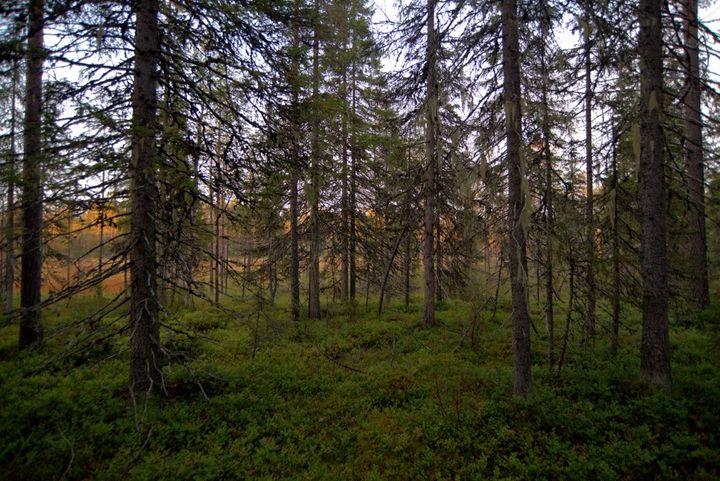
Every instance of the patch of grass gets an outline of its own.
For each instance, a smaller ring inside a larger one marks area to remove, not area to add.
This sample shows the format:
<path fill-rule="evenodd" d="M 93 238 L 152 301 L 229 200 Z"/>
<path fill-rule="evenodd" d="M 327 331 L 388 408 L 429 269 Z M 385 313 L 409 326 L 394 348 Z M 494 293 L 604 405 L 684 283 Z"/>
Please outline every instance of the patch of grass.
<path fill-rule="evenodd" d="M 15 327 L 0 327 L 0 462 L 5 480 L 59 479 L 142 480 L 283 479 L 311 480 L 522 479 L 534 480 L 583 479 L 717 479 L 720 469 L 720 393 L 718 332 L 708 320 L 703 327 L 676 326 L 672 332 L 674 384 L 670 390 L 653 390 L 638 381 L 638 318 L 626 317 L 620 353 L 612 359 L 603 338 L 593 347 L 581 346 L 573 334 L 561 374 L 544 366 L 544 337 L 533 334 L 535 391 L 525 400 L 511 397 L 512 354 L 508 312 L 499 310 L 493 322 L 489 311 L 472 312 L 477 306 L 449 299 L 438 313 L 439 325 L 432 329 L 420 329 L 421 309 L 392 304 L 379 319 L 372 306 L 346 304 L 328 307 L 326 319 L 290 325 L 284 303 L 257 315 L 254 304 L 237 305 L 236 315 L 209 308 L 177 311 L 162 332 L 164 347 L 172 353 L 165 366 L 165 394 L 145 405 L 133 406 L 128 391 L 128 338 L 118 337 L 69 357 L 61 355 L 82 328 L 60 329 L 78 319 L 73 313 L 93 310 L 92 302 L 64 308 L 48 323 L 55 334 L 43 351 L 17 353 Z M 469 333 L 474 321 L 477 338 L 473 347 Z"/>

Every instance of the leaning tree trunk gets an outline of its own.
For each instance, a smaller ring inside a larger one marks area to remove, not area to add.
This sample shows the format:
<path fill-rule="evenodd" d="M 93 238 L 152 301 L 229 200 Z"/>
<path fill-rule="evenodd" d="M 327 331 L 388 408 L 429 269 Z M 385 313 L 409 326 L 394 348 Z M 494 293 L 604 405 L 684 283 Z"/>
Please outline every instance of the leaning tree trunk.
<path fill-rule="evenodd" d="M 41 117 L 43 92 L 42 85 L 44 50 L 43 42 L 44 24 L 44 0 L 31 0 L 29 7 L 28 27 L 26 88 L 25 95 L 24 143 L 22 200 L 23 220 L 21 279 L 21 311 L 19 341 L 19 349 L 31 348 L 42 344 L 43 332 L 40 307 L 41 301 L 41 282 L 42 252 L 41 237 L 43 209 L 41 179 L 42 138 Z"/>
<path fill-rule="evenodd" d="M 532 384 L 530 348 L 530 320 L 528 300 L 526 245 L 526 224 L 529 218 L 524 160 L 522 156 L 520 70 L 519 39 L 516 0 L 503 0 L 501 13 L 503 52 L 503 63 L 507 153 L 509 204 L 509 250 L 512 308 L 514 361 L 513 378 L 513 391 L 515 395 L 525 396 L 530 392 Z"/>
<path fill-rule="evenodd" d="M 426 53 L 427 69 L 427 89 L 425 139 L 426 145 L 426 179 L 423 251 L 424 297 L 424 306 L 423 327 L 432 327 L 435 323 L 435 298 L 434 245 L 435 202 L 437 154 L 438 96 L 437 61 L 437 42 L 435 28 L 435 12 L 436 0 L 427 0 L 427 49 Z"/>
<path fill-rule="evenodd" d="M 642 271 L 643 285 L 641 359 L 641 376 L 648 382 L 658 385 L 668 385 L 671 380 L 671 373 L 668 322 L 667 252 L 666 243 L 666 191 L 664 165 L 662 116 L 663 104 L 661 9 L 662 2 L 658 0 L 640 0 L 639 17 L 640 22 L 639 43 L 641 90 L 640 101 L 640 137 L 641 143 L 640 176 L 640 187 L 642 207 Z"/>
<path fill-rule="evenodd" d="M 688 242 L 687 247 L 690 296 L 689 301 L 692 308 L 696 310 L 704 308 L 709 302 L 709 292 L 706 231 L 705 224 L 704 169 L 701 105 L 701 93 L 698 40 L 698 0 L 685 0 L 683 3 L 686 62 L 685 69 L 687 91 L 683 101 L 685 113 L 686 177 L 688 202 L 686 218 L 688 226 Z"/>
<path fill-rule="evenodd" d="M 130 169 L 131 184 L 130 188 L 131 204 L 131 249 L 130 253 L 131 275 L 130 321 L 131 327 L 131 366 L 130 373 L 131 391 L 136 394 L 149 393 L 158 388 L 162 380 L 160 352 L 159 306 L 157 296 L 156 233 L 155 215 L 157 198 L 155 174 L 157 159 L 156 137 L 157 127 L 156 123 L 158 68 L 160 53 L 158 15 L 158 0 L 138 0 L 135 7 L 136 25 L 132 128 L 132 155 Z"/>

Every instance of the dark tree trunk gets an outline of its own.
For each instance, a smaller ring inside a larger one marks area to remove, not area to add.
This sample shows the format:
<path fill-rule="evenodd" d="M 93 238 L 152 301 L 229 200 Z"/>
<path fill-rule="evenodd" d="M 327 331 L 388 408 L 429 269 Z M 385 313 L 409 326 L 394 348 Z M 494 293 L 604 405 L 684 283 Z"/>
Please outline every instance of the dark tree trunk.
<path fill-rule="evenodd" d="M 43 331 L 40 306 L 41 302 L 41 284 L 42 250 L 41 237 L 43 212 L 41 176 L 42 142 L 42 126 L 41 122 L 43 93 L 42 84 L 44 53 L 43 37 L 44 29 L 44 0 L 31 0 L 29 7 L 28 26 L 26 89 L 25 94 L 23 179 L 22 201 L 23 219 L 21 282 L 21 311 L 19 341 L 19 348 L 23 349 L 35 347 L 41 344 L 43 339 Z"/>
<path fill-rule="evenodd" d="M 101 199 L 99 209 L 99 222 L 100 220 L 99 233 L 98 258 L 98 282 L 96 288 L 96 295 L 99 299 L 103 299 L 103 284 L 102 280 L 103 266 L 104 231 L 105 223 L 105 171 L 102 171 L 101 180 L 103 186 L 101 189 Z"/>
<path fill-rule="evenodd" d="M 355 124 L 357 116 L 357 70 L 355 61 L 353 59 L 351 73 L 352 73 L 351 86 L 352 101 L 350 147 L 350 187 L 349 210 L 349 297 L 353 302 L 356 298 L 357 270 L 356 250 L 357 252 L 357 228 L 356 224 L 357 214 L 357 170 L 358 154 Z"/>
<path fill-rule="evenodd" d="M 291 222 L 290 231 L 290 252 L 291 256 L 290 263 L 290 280 L 291 302 L 291 321 L 295 322 L 299 321 L 300 315 L 300 298 L 299 289 L 300 285 L 299 276 L 299 245 L 298 220 L 299 216 L 298 183 L 298 178 L 296 172 L 292 172 L 290 182 L 290 218 Z M 296 157 L 293 161 L 297 161 Z"/>
<path fill-rule="evenodd" d="M 8 169 L 9 177 L 7 189 L 7 213 L 5 231 L 7 245 L 5 261 L 5 314 L 10 313 L 14 308 L 15 260 L 15 184 L 14 180 L 17 156 L 16 145 L 16 114 L 17 90 L 19 82 L 19 62 L 13 62 L 13 72 L 11 96 L 10 137 L 10 156 L 8 164 Z"/>
<path fill-rule="evenodd" d="M 698 42 L 698 0 L 684 0 L 683 4 L 686 63 L 686 93 L 683 100 L 685 113 L 686 179 L 687 185 L 688 207 L 686 218 L 688 226 L 688 242 L 687 246 L 690 295 L 689 300 L 691 307 L 696 310 L 704 308 L 709 302 L 709 292 L 706 231 L 705 222 L 704 167 L 701 104 L 701 85 Z"/>
<path fill-rule="evenodd" d="M 658 385 L 668 385 L 671 380 L 671 371 L 668 326 L 668 300 L 666 234 L 666 192 L 663 147 L 663 128 L 661 123 L 663 107 L 663 84 L 661 18 L 661 0 L 640 0 L 639 17 L 640 22 L 639 43 L 641 90 L 640 101 L 640 132 L 641 138 L 640 187 L 642 207 L 642 254 L 643 302 L 642 310 L 643 322 L 641 348 L 641 375 L 648 382 Z"/>
<path fill-rule="evenodd" d="M 569 340 L 570 325 L 572 320 L 572 316 L 575 309 L 574 305 L 575 303 L 575 260 L 572 252 L 571 251 L 568 257 L 569 269 L 569 294 L 568 307 L 564 329 L 561 349 L 557 366 L 557 373 L 559 377 L 564 362 Z"/>
<path fill-rule="evenodd" d="M 341 264 L 340 297 L 340 301 L 347 301 L 349 287 L 348 283 L 349 269 L 349 234 L 348 230 L 349 224 L 348 175 L 348 109 L 346 105 L 343 111 L 342 120 L 342 160 L 341 183 L 341 226 L 340 231 L 341 243 Z M 347 84 L 346 73 L 343 77 L 342 93 L 347 102 Z"/>
<path fill-rule="evenodd" d="M 437 157 L 438 97 L 437 60 L 437 44 L 435 28 L 435 12 L 436 0 L 427 0 L 427 49 L 426 53 L 427 75 L 426 124 L 425 128 L 426 168 L 425 205 L 423 247 L 424 302 L 423 326 L 427 328 L 435 325 L 435 290 L 436 286 L 434 258 L 435 192 Z"/>
<path fill-rule="evenodd" d="M 308 294 L 309 298 L 308 315 L 309 319 L 319 319 L 321 315 L 320 302 L 320 222 L 319 218 L 320 178 L 319 172 L 320 152 L 320 136 L 319 113 L 318 109 L 320 73 L 319 68 L 319 25 L 315 24 L 313 38 L 312 71 L 312 97 L 316 109 L 313 116 L 311 154 L 312 158 L 310 196 L 310 257 Z M 314 1 L 315 14 L 319 17 L 319 7 L 318 0 Z"/>
<path fill-rule="evenodd" d="M 135 5 L 136 25 L 132 127 L 132 156 L 130 168 L 131 184 L 131 281 L 130 318 L 131 328 L 131 366 L 130 375 L 131 389 L 135 394 L 149 393 L 158 388 L 162 380 L 161 366 L 159 308 L 157 297 L 156 234 L 156 218 L 157 188 L 155 178 L 157 158 L 156 136 L 157 130 L 156 120 L 157 100 L 158 66 L 160 54 L 158 16 L 158 0 L 138 0 Z"/>
<path fill-rule="evenodd" d="M 300 135 L 297 117 L 299 104 L 299 87 L 298 83 L 299 65 L 296 55 L 292 61 L 290 80 L 292 94 L 291 103 L 291 157 L 290 162 L 291 168 L 289 184 L 290 222 L 290 284 L 291 306 L 291 322 L 296 323 L 300 318 L 300 298 L 299 259 L 299 195 L 298 190 L 300 162 L 298 144 Z M 293 19 L 292 33 L 293 37 L 292 42 L 294 52 L 298 49 L 300 43 L 297 10 Z"/>
<path fill-rule="evenodd" d="M 542 100 L 543 110 L 542 124 L 543 148 L 542 153 L 545 166 L 545 205 L 546 209 L 545 218 L 546 251 L 545 272 L 545 315 L 547 338 L 547 358 L 548 366 L 552 367 L 554 363 L 554 301 L 553 268 L 553 245 L 554 223 L 552 179 L 552 156 L 550 146 L 551 139 L 547 80 L 549 74 L 546 62 L 546 47 L 543 42 L 540 60 L 543 78 L 542 89 Z M 543 37 L 547 36 L 547 26 L 543 23 Z"/>
<path fill-rule="evenodd" d="M 443 283 L 443 254 L 441 240 L 441 227 L 439 213 L 435 220 L 435 233 L 436 237 L 435 242 L 435 254 L 436 259 L 435 263 L 436 283 L 436 299 L 439 304 L 444 301 Z"/>
<path fill-rule="evenodd" d="M 520 73 L 519 68 L 519 39 L 516 0 L 504 0 L 502 6 L 502 30 L 504 83 L 503 88 L 505 106 L 506 130 L 509 203 L 509 251 L 511 286 L 514 360 L 513 379 L 513 391 L 515 395 L 525 396 L 530 392 L 532 385 L 530 347 L 530 319 L 528 301 L 526 244 L 526 229 L 523 218 L 527 214 L 525 178 L 525 163 L 522 157 Z"/>
<path fill-rule="evenodd" d="M 615 128 L 613 125 L 612 140 L 612 190 L 614 198 L 611 206 L 612 212 L 612 264 L 613 276 L 612 297 L 611 301 L 612 307 L 611 346 L 611 353 L 614 357 L 618 351 L 619 337 L 620 313 L 620 271 L 619 248 L 618 215 L 618 187 L 617 160 L 617 138 Z"/>
<path fill-rule="evenodd" d="M 584 30 L 585 52 L 585 128 L 586 172 L 586 198 L 585 211 L 586 233 L 586 277 L 587 291 L 585 321 L 586 327 L 586 340 L 592 342 L 595 335 L 595 312 L 596 306 L 594 270 L 595 258 L 595 233 L 593 213 L 594 207 L 593 176 L 593 165 L 592 114 L 592 102 L 591 61 L 590 12 L 590 0 L 585 0 L 585 25 Z"/>

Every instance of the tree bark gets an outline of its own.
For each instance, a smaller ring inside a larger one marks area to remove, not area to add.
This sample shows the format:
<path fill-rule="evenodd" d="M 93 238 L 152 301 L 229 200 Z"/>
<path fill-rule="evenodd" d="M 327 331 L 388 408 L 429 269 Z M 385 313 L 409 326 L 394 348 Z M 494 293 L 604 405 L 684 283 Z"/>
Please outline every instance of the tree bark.
<path fill-rule="evenodd" d="M 16 146 L 16 132 L 17 90 L 19 82 L 19 64 L 17 61 L 13 63 L 13 74 L 11 92 L 10 138 L 10 156 L 8 164 L 9 178 L 7 189 L 7 213 L 5 231 L 7 245 L 5 261 L 5 314 L 10 313 L 14 308 L 15 261 L 15 183 L 14 181 L 17 155 Z"/>
<path fill-rule="evenodd" d="M 298 177 L 294 167 L 290 182 L 290 218 L 291 222 L 290 231 L 290 251 L 291 256 L 290 263 L 290 280 L 291 302 L 291 322 L 298 322 L 300 317 L 299 280 L 299 250 L 298 219 L 299 215 L 298 184 Z"/>
<path fill-rule="evenodd" d="M 357 117 L 357 72 L 356 61 L 352 60 L 351 76 L 352 106 L 350 126 L 351 130 L 350 139 L 350 187 L 349 210 L 349 296 L 352 301 L 356 300 L 357 268 L 357 228 L 356 224 L 357 220 L 357 171 L 358 153 L 356 131 L 355 125 Z M 353 35 L 353 48 L 355 48 L 355 40 Z"/>
<path fill-rule="evenodd" d="M 341 183 L 341 226 L 340 230 L 341 242 L 341 264 L 340 297 L 340 301 L 347 301 L 349 292 L 348 278 L 349 274 L 349 236 L 348 227 L 349 223 L 348 192 L 348 108 L 346 104 L 344 108 L 342 116 L 342 160 Z M 343 81 L 342 88 L 343 96 L 347 103 L 347 76 L 345 72 L 343 76 Z"/>
<path fill-rule="evenodd" d="M 642 208 L 642 254 L 643 300 L 642 311 L 643 321 L 641 347 L 641 376 L 648 382 L 658 385 L 668 385 L 671 380 L 670 352 L 668 326 L 668 301 L 666 235 L 666 191 L 664 165 L 662 116 L 663 108 L 663 84 L 661 18 L 661 0 L 640 0 L 639 15 L 640 19 L 639 44 L 641 88 L 640 101 L 640 134 L 641 138 L 640 185 Z"/>
<path fill-rule="evenodd" d="M 444 298 L 443 285 L 443 254 L 441 240 L 441 231 L 440 216 L 438 212 L 435 221 L 435 233 L 436 237 L 435 242 L 435 255 L 436 259 L 435 262 L 436 284 L 436 301 L 439 303 L 443 302 Z"/>
<path fill-rule="evenodd" d="M 320 151 L 319 100 L 319 84 L 320 80 L 319 59 L 319 26 L 318 23 L 314 26 L 312 54 L 312 95 L 315 111 L 313 117 L 311 149 L 312 162 L 311 169 L 310 206 L 310 231 L 311 236 L 308 297 L 309 295 L 308 314 L 309 319 L 317 319 L 321 318 L 320 299 L 320 223 L 319 219 L 320 177 L 319 173 Z M 319 1 L 314 0 L 315 17 L 319 17 Z"/>
<path fill-rule="evenodd" d="M 290 75 L 291 93 L 291 149 L 289 191 L 290 215 L 290 284 L 291 306 L 291 320 L 294 324 L 300 320 L 300 301 L 299 292 L 300 288 L 299 269 L 299 233 L 298 229 L 299 215 L 299 196 L 298 192 L 299 174 L 298 174 L 300 163 L 298 146 L 299 138 L 299 127 L 297 119 L 299 102 L 299 87 L 298 83 L 299 67 L 298 59 L 295 53 L 292 62 Z M 297 52 L 300 43 L 297 8 L 293 20 L 292 30 L 293 40 L 292 38 L 293 51 Z"/>
<path fill-rule="evenodd" d="M 701 85 L 698 42 L 698 0 L 684 0 L 683 5 L 684 28 L 686 91 L 683 101 L 685 114 L 686 180 L 687 185 L 688 207 L 686 218 L 688 226 L 688 242 L 687 247 L 690 296 L 689 301 L 693 310 L 700 310 L 709 304 L 709 291 L 706 230 L 705 224 L 704 165 L 701 105 Z"/>
<path fill-rule="evenodd" d="M 618 218 L 618 187 L 617 160 L 617 136 L 615 126 L 613 126 L 612 137 L 612 190 L 613 200 L 611 208 L 612 210 L 612 264 L 613 276 L 612 297 L 611 301 L 612 307 L 611 348 L 611 353 L 613 356 L 617 354 L 619 342 L 620 308 L 620 272 Z"/>
<path fill-rule="evenodd" d="M 98 299 L 103 299 L 103 284 L 102 280 L 103 262 L 104 235 L 105 219 L 105 171 L 103 171 L 101 175 L 101 180 L 102 186 L 100 195 L 101 197 L 99 208 L 99 234 L 98 257 L 98 282 L 96 288 L 96 295 Z"/>
<path fill-rule="evenodd" d="M 423 326 L 427 328 L 435 325 L 435 291 L 436 285 L 434 259 L 435 191 L 437 156 L 438 95 L 437 62 L 437 44 L 435 28 L 435 12 L 436 0 L 427 0 L 427 44 L 426 48 L 427 80 L 425 143 L 426 178 L 423 251 L 424 297 L 424 305 Z"/>
<path fill-rule="evenodd" d="M 542 128 L 542 154 L 545 166 L 545 205 L 546 209 L 545 218 L 546 251 L 545 272 L 545 315 L 547 338 L 547 363 L 550 368 L 554 363 L 554 301 L 553 268 L 553 246 L 554 224 L 552 177 L 552 156 L 550 146 L 551 141 L 548 94 L 548 81 L 549 74 L 546 62 L 546 46 L 543 42 L 540 61 L 543 79 L 542 86 L 542 103 L 543 107 Z M 543 23 L 543 39 L 547 34 L 547 26 Z"/>
<path fill-rule="evenodd" d="M 519 62 L 520 58 L 516 0 L 503 0 L 501 14 L 504 82 L 503 87 L 506 128 L 509 204 L 509 252 L 511 284 L 513 335 L 514 362 L 513 375 L 513 391 L 515 395 L 524 396 L 530 393 L 532 387 L 530 345 L 530 320 L 528 300 L 526 243 L 526 229 L 525 224 L 528 220 L 527 190 L 526 183 L 525 164 L 522 154 L 521 119 L 521 95 Z"/>
<path fill-rule="evenodd" d="M 132 209 L 131 218 L 131 296 L 130 303 L 131 345 L 131 362 L 130 379 L 132 392 L 136 394 L 151 393 L 161 385 L 162 377 L 161 368 L 159 308 L 157 296 L 156 223 L 155 217 L 157 198 L 156 174 L 157 152 L 156 140 L 157 128 L 156 122 L 158 71 L 160 53 L 158 15 L 158 0 L 137 0 L 135 7 L 136 22 L 132 130 L 132 155 L 130 168 L 131 186 L 130 192 Z"/>
<path fill-rule="evenodd" d="M 41 238 L 43 210 L 41 176 L 42 142 L 42 109 L 43 91 L 42 84 L 44 53 L 43 37 L 44 31 L 44 0 L 31 0 L 29 5 L 25 102 L 23 174 L 22 206 L 23 220 L 21 279 L 21 309 L 19 343 L 19 349 L 34 348 L 43 342 L 43 330 L 40 307 L 41 301 L 41 284 L 42 250 Z"/>
<path fill-rule="evenodd" d="M 587 291 L 585 321 L 586 327 L 586 340 L 592 342 L 595 336 L 595 314 L 596 306 L 594 270 L 595 258 L 595 237 L 594 218 L 593 165 L 592 114 L 592 94 L 591 69 L 590 0 L 585 0 L 584 38 L 585 60 L 585 135 L 586 165 L 586 198 L 585 211 L 586 233 L 586 277 Z"/>

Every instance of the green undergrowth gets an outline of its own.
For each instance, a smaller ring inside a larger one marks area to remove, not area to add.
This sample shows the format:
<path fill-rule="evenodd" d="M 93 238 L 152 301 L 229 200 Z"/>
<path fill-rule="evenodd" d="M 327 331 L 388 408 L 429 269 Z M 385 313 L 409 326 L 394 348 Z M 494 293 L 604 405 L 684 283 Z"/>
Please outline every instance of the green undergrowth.
<path fill-rule="evenodd" d="M 67 353 L 82 327 L 62 331 L 79 309 L 92 310 L 88 305 L 68 306 L 46 320 L 53 335 L 42 352 L 16 352 L 16 327 L 0 328 L 0 478 L 14 480 L 92 479 L 105 480 L 202 480 L 225 479 L 272 480 L 324 480 L 521 479 L 533 480 L 717 479 L 720 474 L 720 332 L 712 314 L 696 327 L 675 326 L 671 332 L 674 382 L 670 390 L 652 389 L 638 381 L 639 326 L 636 319 L 626 319 L 620 352 L 612 359 L 602 338 L 592 347 L 580 345 L 574 328 L 561 374 L 544 366 L 544 332 L 533 333 L 534 391 L 527 399 L 511 396 L 512 352 L 508 312 L 474 312 L 472 304 L 447 300 L 438 311 L 438 327 L 419 329 L 420 308 L 391 306 L 378 318 L 375 306 L 334 305 L 327 308 L 324 319 L 289 325 L 284 305 L 259 311 L 252 303 L 229 309 L 177 310 L 168 315 L 162 335 L 166 351 L 164 395 L 136 406 L 129 395 L 127 338 L 122 336 L 94 343 L 79 353 Z"/>

